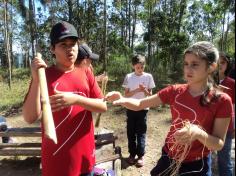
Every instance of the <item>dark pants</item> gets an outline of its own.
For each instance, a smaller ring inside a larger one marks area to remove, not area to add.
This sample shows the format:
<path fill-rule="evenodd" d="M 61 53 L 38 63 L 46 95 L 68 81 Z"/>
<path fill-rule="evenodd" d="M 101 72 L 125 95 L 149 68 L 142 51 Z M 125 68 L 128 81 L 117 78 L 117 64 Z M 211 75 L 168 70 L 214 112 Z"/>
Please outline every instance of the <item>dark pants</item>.
<path fill-rule="evenodd" d="M 222 150 L 217 152 L 218 164 L 218 166 L 219 176 L 233 176 L 233 162 L 231 156 L 232 141 L 233 137 L 232 138 L 232 133 L 228 132 L 226 137 L 224 146 Z"/>
<path fill-rule="evenodd" d="M 142 157 L 144 155 L 145 151 L 145 144 L 146 138 L 147 124 L 146 122 L 147 118 L 147 114 L 148 110 L 144 110 L 138 111 L 127 110 L 127 129 L 128 145 L 128 149 L 131 156 L 134 157 L 137 155 L 138 157 Z"/>
<path fill-rule="evenodd" d="M 211 154 L 207 155 L 209 156 L 203 158 L 203 159 L 190 162 L 188 162 L 182 163 L 182 164 L 179 170 L 178 175 L 179 176 L 183 175 L 184 176 L 210 176 L 212 175 L 211 168 Z M 173 161 L 174 160 L 170 159 L 164 151 L 162 151 L 162 155 L 157 164 L 151 171 L 151 176 L 152 176 L 171 175 L 169 170 L 170 165 Z M 164 172 L 167 170 L 168 168 L 168 172 Z"/>

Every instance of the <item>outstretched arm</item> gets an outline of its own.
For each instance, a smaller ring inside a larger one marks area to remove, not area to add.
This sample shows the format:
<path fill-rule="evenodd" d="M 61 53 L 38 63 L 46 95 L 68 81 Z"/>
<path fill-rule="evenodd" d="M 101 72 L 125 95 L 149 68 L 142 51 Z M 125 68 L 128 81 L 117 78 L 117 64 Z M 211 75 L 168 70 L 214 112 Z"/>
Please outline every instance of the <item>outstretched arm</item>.
<path fill-rule="evenodd" d="M 158 94 L 152 95 L 152 96 L 141 99 L 137 100 L 139 99 L 126 98 L 122 96 L 120 92 L 112 91 L 114 92 L 109 92 L 105 97 L 105 99 L 109 102 L 113 102 L 113 105 L 120 105 L 127 108 L 128 109 L 135 110 L 133 111 L 138 111 L 149 107 L 153 107 L 158 106 L 162 104 L 162 102 Z"/>

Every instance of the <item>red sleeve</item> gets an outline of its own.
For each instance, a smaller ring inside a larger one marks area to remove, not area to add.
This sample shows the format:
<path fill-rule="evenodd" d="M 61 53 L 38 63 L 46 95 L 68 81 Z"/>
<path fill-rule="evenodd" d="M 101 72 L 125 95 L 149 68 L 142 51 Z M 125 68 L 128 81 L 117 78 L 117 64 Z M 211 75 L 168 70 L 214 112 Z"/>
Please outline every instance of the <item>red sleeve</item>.
<path fill-rule="evenodd" d="M 233 105 L 235 102 L 235 81 L 232 79 L 228 77 L 227 78 L 226 76 L 225 81 L 221 82 L 223 83 L 221 84 L 229 89 L 224 90 L 225 94 L 226 93 L 231 97 Z"/>
<path fill-rule="evenodd" d="M 216 116 L 214 117 L 219 118 L 230 118 L 228 117 L 232 118 L 234 115 L 233 106 L 231 98 L 226 94 L 222 93 L 220 97 L 219 103 L 218 106 L 216 113 Z"/>
<path fill-rule="evenodd" d="M 174 85 L 170 85 L 172 86 L 169 86 L 159 91 L 158 94 L 163 104 L 171 104 L 171 103 L 174 99 L 175 95 L 174 97 Z"/>
<path fill-rule="evenodd" d="M 87 69 L 86 70 L 87 78 L 89 83 L 90 93 L 90 98 L 102 98 L 104 97 L 100 88 L 91 69 L 89 68 Z"/>

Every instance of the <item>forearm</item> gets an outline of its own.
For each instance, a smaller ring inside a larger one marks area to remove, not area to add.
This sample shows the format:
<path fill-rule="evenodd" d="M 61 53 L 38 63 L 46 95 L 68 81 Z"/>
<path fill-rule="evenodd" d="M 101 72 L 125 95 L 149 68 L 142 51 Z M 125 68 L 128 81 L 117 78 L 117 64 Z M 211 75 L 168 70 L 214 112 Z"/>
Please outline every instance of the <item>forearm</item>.
<path fill-rule="evenodd" d="M 40 95 L 40 91 L 39 86 L 36 82 L 32 81 L 28 94 L 23 105 L 23 116 L 25 121 L 29 123 L 32 123 L 37 120 L 40 116 L 41 112 Z"/>
<path fill-rule="evenodd" d="M 142 110 L 142 108 L 140 106 L 140 100 L 137 99 L 127 98 L 124 97 L 123 99 L 124 103 L 121 104 L 122 106 L 126 108 L 131 110 L 136 111 Z"/>
<path fill-rule="evenodd" d="M 224 145 L 224 139 L 218 138 L 220 137 L 213 136 L 209 134 L 203 130 L 201 129 L 200 133 L 199 134 L 197 139 L 205 146 L 210 150 L 217 151 L 222 149 Z"/>
<path fill-rule="evenodd" d="M 107 107 L 106 103 L 103 99 L 99 99 L 89 98 L 78 95 L 76 96 L 75 97 L 75 104 L 77 104 L 81 106 L 87 110 L 94 112 L 99 112 L 99 113 L 107 111 Z"/>

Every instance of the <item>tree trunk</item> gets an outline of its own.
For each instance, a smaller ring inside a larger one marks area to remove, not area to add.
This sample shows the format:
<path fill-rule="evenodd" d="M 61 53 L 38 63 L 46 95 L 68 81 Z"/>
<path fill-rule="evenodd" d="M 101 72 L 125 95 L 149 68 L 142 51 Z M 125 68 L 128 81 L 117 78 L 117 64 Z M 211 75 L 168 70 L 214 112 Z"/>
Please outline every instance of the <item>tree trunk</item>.
<path fill-rule="evenodd" d="M 186 7 L 186 0 L 181 0 L 180 5 L 180 9 L 178 23 L 177 33 L 179 33 L 182 25 L 182 18 L 184 14 Z"/>
<path fill-rule="evenodd" d="M 230 26 L 229 22 L 229 18 L 230 18 L 228 14 L 227 23 L 227 29 L 226 29 L 223 43 L 223 51 L 227 51 L 227 43 L 229 30 Z"/>
<path fill-rule="evenodd" d="M 225 19 L 225 15 L 226 17 L 225 11 L 223 16 L 222 23 L 222 31 L 220 43 L 220 50 L 223 51 L 224 45 L 224 33 Z"/>
<path fill-rule="evenodd" d="M 107 13 L 106 8 L 107 4 L 106 0 L 104 0 L 104 10 L 103 8 L 104 12 L 104 27 L 103 42 L 103 53 L 102 55 L 104 60 L 103 67 L 104 71 L 108 70 L 107 69 Z"/>
<path fill-rule="evenodd" d="M 34 59 L 35 56 L 35 52 L 36 54 L 35 47 L 35 26 L 36 28 L 35 23 L 35 16 L 34 11 L 33 0 L 29 0 L 29 11 L 30 15 L 29 20 L 30 18 L 29 22 L 30 28 L 31 41 L 32 49 L 32 55 Z"/>
<path fill-rule="evenodd" d="M 8 64 L 8 85 L 11 90 L 12 75 L 11 68 L 12 67 L 11 62 L 10 48 L 9 44 L 9 40 L 8 25 L 8 16 L 7 14 L 8 10 L 7 1 L 4 1 L 4 35 L 5 51 Z"/>
<path fill-rule="evenodd" d="M 148 53 L 147 64 L 151 63 L 150 62 L 151 56 L 151 49 L 152 37 L 151 31 L 150 27 L 151 29 L 150 25 L 151 27 L 150 21 L 151 23 L 152 13 L 152 6 L 153 5 L 149 4 L 149 18 L 148 33 L 149 37 L 148 46 Z"/>
<path fill-rule="evenodd" d="M 128 24 L 127 22 L 128 26 L 128 46 L 131 47 L 131 20 L 132 22 L 131 17 L 131 0 L 129 0 L 128 3 Z"/>
<path fill-rule="evenodd" d="M 69 23 L 72 23 L 73 15 L 73 8 L 72 10 L 73 4 L 71 0 L 68 0 L 67 2 L 69 14 Z"/>
<path fill-rule="evenodd" d="M 137 5 L 134 5 L 134 17 L 133 22 L 132 37 L 131 44 L 131 48 L 132 54 L 134 49 L 134 44 L 135 32 L 136 28 L 137 14 Z"/>

